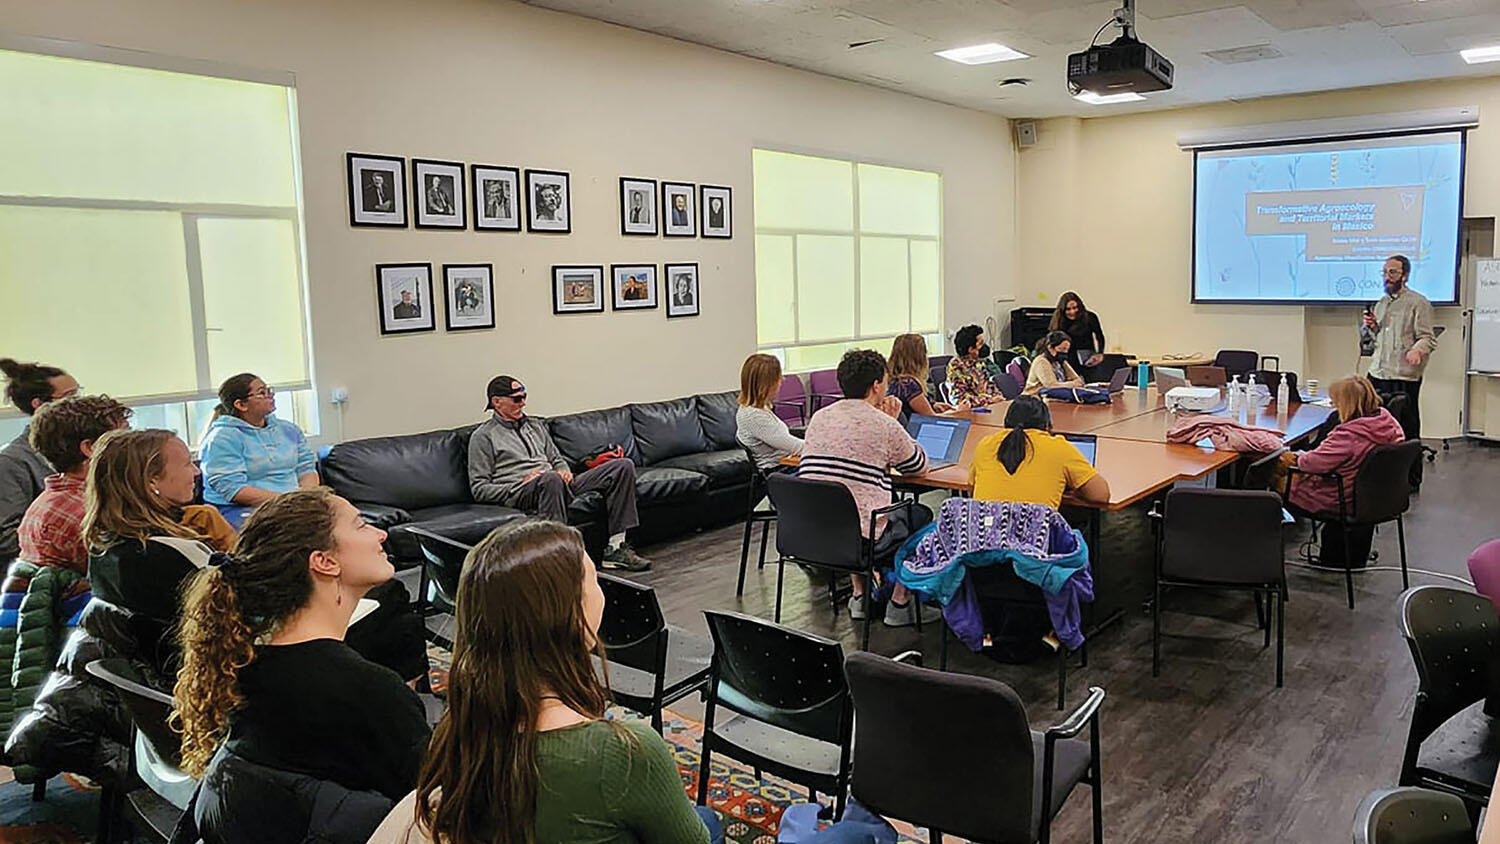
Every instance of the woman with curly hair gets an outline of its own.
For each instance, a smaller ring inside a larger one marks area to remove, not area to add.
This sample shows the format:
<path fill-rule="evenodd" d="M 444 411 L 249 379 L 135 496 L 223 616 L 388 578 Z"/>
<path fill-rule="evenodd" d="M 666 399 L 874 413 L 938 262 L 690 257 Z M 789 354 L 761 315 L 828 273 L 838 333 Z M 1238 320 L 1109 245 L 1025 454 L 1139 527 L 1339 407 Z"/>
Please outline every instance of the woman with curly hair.
<path fill-rule="evenodd" d="M 413 789 L 430 733 L 421 701 L 395 672 L 366 660 L 343 642 L 360 597 L 395 574 L 382 548 L 385 532 L 364 522 L 353 506 L 323 487 L 286 493 L 262 504 L 246 522 L 232 555 L 216 556 L 216 564 L 196 574 L 186 590 L 179 633 L 183 662 L 175 688 L 176 720 L 182 733 L 182 768 L 204 779 L 197 798 L 199 829 L 219 822 L 251 831 L 264 820 L 235 811 L 235 788 L 244 785 L 233 776 L 215 776 L 215 768 L 231 757 L 336 784 L 352 791 L 375 791 L 394 801 Z"/>

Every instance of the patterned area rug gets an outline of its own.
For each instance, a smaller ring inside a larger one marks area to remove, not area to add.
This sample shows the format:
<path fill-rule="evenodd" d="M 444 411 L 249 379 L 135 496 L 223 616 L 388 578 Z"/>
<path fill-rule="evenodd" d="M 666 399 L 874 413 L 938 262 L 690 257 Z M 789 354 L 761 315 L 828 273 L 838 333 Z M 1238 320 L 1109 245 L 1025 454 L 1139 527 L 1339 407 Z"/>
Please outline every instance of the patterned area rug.
<path fill-rule="evenodd" d="M 48 782 L 45 801 L 32 802 L 32 787 L 11 781 L 0 786 L 0 844 L 83 844 L 91 840 L 97 817 L 98 805 L 98 792 L 66 777 L 55 777 Z"/>

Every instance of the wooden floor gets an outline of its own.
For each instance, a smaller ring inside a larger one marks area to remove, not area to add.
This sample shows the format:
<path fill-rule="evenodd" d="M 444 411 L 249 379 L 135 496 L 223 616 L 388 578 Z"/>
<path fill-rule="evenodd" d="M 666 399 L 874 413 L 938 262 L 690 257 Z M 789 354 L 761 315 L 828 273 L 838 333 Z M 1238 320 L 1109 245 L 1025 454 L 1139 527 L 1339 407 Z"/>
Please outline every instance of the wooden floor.
<path fill-rule="evenodd" d="M 1290 567 L 1285 688 L 1274 688 L 1274 649 L 1264 650 L 1249 596 L 1172 592 L 1165 601 L 1162 677 L 1150 677 L 1150 621 L 1139 599 L 1134 599 L 1124 620 L 1090 640 L 1090 666 L 1069 672 L 1070 707 L 1094 684 L 1108 691 L 1102 720 L 1105 830 L 1109 842 L 1348 842 L 1357 804 L 1372 789 L 1395 785 L 1415 688 L 1415 673 L 1397 625 L 1400 573 L 1376 571 L 1356 575 L 1356 610 L 1346 609 L 1342 576 Z M 1410 566 L 1467 577 L 1464 559 L 1474 546 L 1500 533 L 1500 448 L 1457 442 L 1433 464 L 1406 523 Z M 736 524 L 644 550 L 656 567 L 637 579 L 656 587 L 669 622 L 707 634 L 700 610 L 719 607 L 770 617 L 774 599 L 775 565 L 756 573 L 753 558 L 743 601 L 733 596 L 742 527 Z M 950 669 L 995 677 L 1013 686 L 1028 706 L 1034 727 L 1056 721 L 1054 664 L 1002 665 L 950 644 Z M 824 587 L 793 567 L 787 569 L 783 623 L 841 640 L 852 651 L 858 641 L 847 614 L 831 612 Z M 1147 524 L 1141 509 L 1108 515 L 1104 525 L 1099 567 L 1149 573 Z M 922 643 L 913 629 L 886 629 L 876 620 L 871 649 L 888 655 L 919 647 L 936 665 L 937 631 L 930 626 Z M 1089 800 L 1081 789 L 1062 811 L 1053 841 L 1089 841 Z M 1398 562 L 1394 527 L 1376 536 L 1381 565 Z M 1288 534 L 1288 561 L 1296 561 L 1301 528 Z M 1452 582 L 1414 574 L 1412 584 Z M 1233 526 L 1226 526 L 1225 542 L 1234 541 Z M 1133 591 L 1148 584 L 1133 576 Z"/>

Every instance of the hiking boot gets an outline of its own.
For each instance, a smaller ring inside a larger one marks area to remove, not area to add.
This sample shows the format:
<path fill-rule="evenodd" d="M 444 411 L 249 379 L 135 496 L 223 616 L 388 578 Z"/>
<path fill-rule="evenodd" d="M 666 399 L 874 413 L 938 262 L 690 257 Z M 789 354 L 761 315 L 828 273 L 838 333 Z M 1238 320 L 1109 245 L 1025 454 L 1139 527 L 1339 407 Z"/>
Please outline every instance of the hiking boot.
<path fill-rule="evenodd" d="M 912 626 L 915 622 L 915 617 L 913 613 L 913 607 L 920 608 L 922 623 L 926 624 L 939 622 L 943 617 L 940 608 L 927 606 L 914 599 L 910 599 L 906 605 L 899 605 L 892 601 L 887 603 L 883 621 L 885 625 L 893 627 Z"/>
<path fill-rule="evenodd" d="M 642 572 L 650 570 L 651 564 L 649 560 L 640 556 L 626 544 L 623 543 L 616 548 L 608 550 L 603 557 L 602 563 L 604 568 L 634 572 Z"/>

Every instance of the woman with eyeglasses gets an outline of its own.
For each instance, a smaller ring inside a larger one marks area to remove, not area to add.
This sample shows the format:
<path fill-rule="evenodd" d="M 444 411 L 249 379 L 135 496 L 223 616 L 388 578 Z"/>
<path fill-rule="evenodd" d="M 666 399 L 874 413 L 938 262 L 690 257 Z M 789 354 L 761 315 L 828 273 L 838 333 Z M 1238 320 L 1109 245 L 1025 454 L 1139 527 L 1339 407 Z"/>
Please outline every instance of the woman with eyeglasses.
<path fill-rule="evenodd" d="M 199 450 L 204 480 L 204 500 L 218 507 L 232 523 L 238 525 L 253 508 L 281 493 L 318 486 L 320 482 L 314 454 L 301 430 L 293 422 L 276 418 L 274 391 L 260 378 L 250 373 L 241 373 L 226 380 L 219 388 L 219 404 Z"/>

